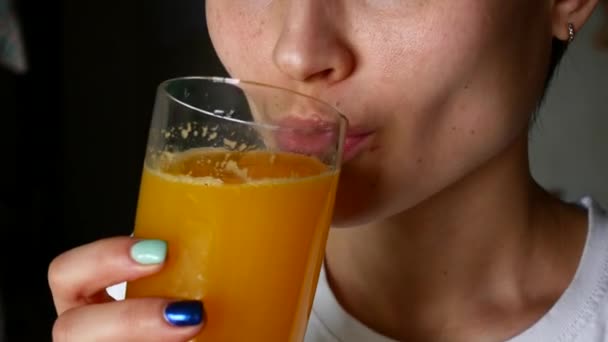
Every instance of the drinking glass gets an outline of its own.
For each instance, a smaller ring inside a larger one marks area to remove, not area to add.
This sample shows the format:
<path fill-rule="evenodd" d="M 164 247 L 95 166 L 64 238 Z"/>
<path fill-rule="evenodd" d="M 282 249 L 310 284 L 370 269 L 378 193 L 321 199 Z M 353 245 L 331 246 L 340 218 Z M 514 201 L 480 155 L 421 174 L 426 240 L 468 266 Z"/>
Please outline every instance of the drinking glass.
<path fill-rule="evenodd" d="M 159 273 L 127 284 L 127 298 L 150 296 L 203 300 L 206 312 L 205 326 L 194 342 L 301 342 L 305 332 L 324 252 L 325 243 L 331 220 L 339 175 L 347 121 L 336 109 L 318 99 L 283 88 L 244 80 L 216 77 L 186 77 L 165 81 L 159 86 L 150 129 L 137 206 L 134 238 L 164 239 L 168 244 L 167 260 Z"/>

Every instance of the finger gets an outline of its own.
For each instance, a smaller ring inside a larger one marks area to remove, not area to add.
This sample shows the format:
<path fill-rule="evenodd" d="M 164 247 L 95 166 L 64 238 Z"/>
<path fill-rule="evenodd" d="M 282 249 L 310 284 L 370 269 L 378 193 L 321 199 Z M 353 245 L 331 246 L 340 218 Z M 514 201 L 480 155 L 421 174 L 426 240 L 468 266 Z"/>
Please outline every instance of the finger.
<path fill-rule="evenodd" d="M 167 247 L 165 242 L 158 240 L 139 240 L 128 237 L 115 237 L 97 241 L 75 248 L 60 255 L 51 262 L 48 272 L 48 279 L 56 309 L 59 314 L 71 308 L 85 304 L 111 301 L 111 299 L 105 292 L 106 288 L 115 284 L 140 278 L 156 272 L 161 268 L 166 256 Z"/>
<path fill-rule="evenodd" d="M 171 302 L 165 299 L 145 298 L 81 306 L 68 310 L 58 317 L 53 327 L 53 342 L 60 342 L 117 342 L 139 341 L 154 342 L 181 342 L 190 340 L 199 332 L 204 322 L 205 315 L 203 304 L 199 301 L 189 301 Z"/>

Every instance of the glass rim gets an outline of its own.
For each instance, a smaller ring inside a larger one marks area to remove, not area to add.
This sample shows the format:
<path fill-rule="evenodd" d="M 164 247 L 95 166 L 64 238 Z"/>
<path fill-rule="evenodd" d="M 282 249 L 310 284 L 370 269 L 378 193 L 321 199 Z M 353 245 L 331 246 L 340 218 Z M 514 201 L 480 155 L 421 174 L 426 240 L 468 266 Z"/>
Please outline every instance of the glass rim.
<path fill-rule="evenodd" d="M 178 99 L 168 92 L 167 88 L 170 84 L 178 81 L 195 80 L 209 81 L 213 83 L 220 83 L 237 87 L 242 84 L 263 88 L 276 90 L 292 94 L 297 96 L 302 97 L 322 105 L 332 110 L 336 115 L 337 120 L 335 124 L 339 130 L 346 130 L 347 126 L 349 122 L 347 117 L 336 108 L 324 101 L 309 95 L 295 91 L 290 89 L 264 83 L 236 78 L 216 76 L 182 76 L 164 80 L 159 84 L 158 89 L 162 91 L 164 96 L 177 103 L 187 108 L 197 112 L 211 117 L 236 123 L 271 130 L 286 130 L 297 131 L 301 129 L 294 127 L 290 127 L 244 120 L 231 117 L 222 116 L 217 114 L 192 105 Z M 245 89 L 238 87 L 242 90 L 246 93 Z"/>

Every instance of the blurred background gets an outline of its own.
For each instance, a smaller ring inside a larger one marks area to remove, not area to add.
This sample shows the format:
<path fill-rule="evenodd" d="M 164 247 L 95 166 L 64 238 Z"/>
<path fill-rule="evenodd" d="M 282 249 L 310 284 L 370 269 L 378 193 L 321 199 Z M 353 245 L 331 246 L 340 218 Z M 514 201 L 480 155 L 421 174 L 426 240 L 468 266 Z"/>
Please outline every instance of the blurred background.
<path fill-rule="evenodd" d="M 98 1 L 49 1 L 13 0 L 15 20 L 23 42 L 24 61 L 17 65 L 0 64 L 0 144 L 5 154 L 0 163 L 0 264 L 0 317 L 0 341 L 51 341 L 50 332 L 55 316 L 46 279 L 47 266 L 54 256 L 67 249 L 101 237 L 130 233 L 133 222 L 147 131 L 157 84 L 168 78 L 187 75 L 225 75 L 210 45 L 204 22 L 204 0 L 171 1 L 149 0 L 142 6 L 140 2 L 112 0 Z M 533 140 L 530 149 L 534 175 L 540 183 L 571 201 L 585 195 L 592 195 L 608 207 L 608 51 L 600 48 L 601 32 L 605 32 L 608 18 L 604 7 L 600 7 L 568 52 L 531 135 Z M 0 5 L 0 19 L 4 13 Z"/>
<path fill-rule="evenodd" d="M 541 109 L 536 126 L 532 129 L 530 149 L 532 171 L 536 179 L 547 188 L 561 194 L 566 200 L 573 201 L 585 195 L 593 196 L 605 206 L 608 206 L 608 5 L 608 1 L 601 1 L 602 5 L 596 11 L 588 23 L 578 35 L 570 50 L 565 55 L 548 95 L 547 101 Z"/>

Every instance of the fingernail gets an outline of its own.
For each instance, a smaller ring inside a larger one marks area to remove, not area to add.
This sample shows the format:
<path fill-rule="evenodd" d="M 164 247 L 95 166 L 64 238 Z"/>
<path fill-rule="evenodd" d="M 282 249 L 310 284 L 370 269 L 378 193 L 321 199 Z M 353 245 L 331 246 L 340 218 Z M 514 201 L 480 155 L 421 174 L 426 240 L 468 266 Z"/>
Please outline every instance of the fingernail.
<path fill-rule="evenodd" d="M 205 314 L 203 305 L 201 301 L 191 300 L 170 303 L 165 309 L 164 316 L 167 322 L 174 326 L 193 326 L 201 324 L 203 321 Z"/>
<path fill-rule="evenodd" d="M 166 257 L 167 249 L 167 242 L 160 240 L 141 240 L 134 244 L 131 248 L 130 254 L 133 260 L 140 264 L 147 265 L 159 264 L 164 262 Z"/>

